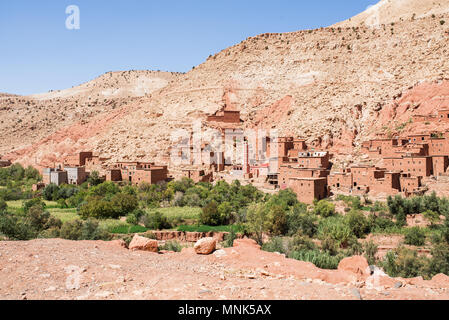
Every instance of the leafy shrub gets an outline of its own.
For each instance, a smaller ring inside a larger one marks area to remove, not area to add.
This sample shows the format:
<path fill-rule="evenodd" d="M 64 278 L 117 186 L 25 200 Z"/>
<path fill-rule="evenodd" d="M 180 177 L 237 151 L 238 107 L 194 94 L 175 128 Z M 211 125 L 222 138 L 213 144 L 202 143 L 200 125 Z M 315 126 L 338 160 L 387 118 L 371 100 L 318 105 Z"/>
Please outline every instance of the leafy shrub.
<path fill-rule="evenodd" d="M 270 241 L 262 245 L 262 250 L 269 252 L 276 252 L 285 254 L 287 251 L 282 237 L 273 237 Z"/>
<path fill-rule="evenodd" d="M 307 236 L 311 238 L 314 237 L 317 231 L 317 227 L 316 223 L 318 218 L 313 214 L 309 213 L 307 210 L 307 206 L 303 204 L 299 204 L 292 208 L 287 216 L 287 226 L 289 235 L 294 235 L 300 233 Z"/>
<path fill-rule="evenodd" d="M 307 250 L 303 251 L 293 251 L 289 256 L 289 258 L 312 263 L 319 268 L 324 269 L 337 269 L 340 262 L 346 256 L 340 255 L 334 256 L 326 252 L 318 250 Z"/>
<path fill-rule="evenodd" d="M 115 213 L 115 217 L 118 217 L 125 216 L 138 208 L 138 200 L 136 196 L 128 194 L 122 193 L 116 193 L 111 199 L 111 204 Z"/>
<path fill-rule="evenodd" d="M 88 184 L 92 186 L 96 186 L 102 183 L 102 179 L 100 177 L 98 172 L 96 171 L 92 171 L 87 180 Z"/>
<path fill-rule="evenodd" d="M 159 250 L 163 250 L 175 252 L 181 252 L 181 251 L 183 247 L 178 243 L 180 242 L 174 241 L 166 241 L 164 245 L 159 248 Z"/>
<path fill-rule="evenodd" d="M 167 229 L 171 228 L 171 226 L 167 219 L 163 214 L 158 211 L 153 211 L 147 214 L 142 218 L 144 226 L 149 229 L 154 230 L 158 230 Z"/>
<path fill-rule="evenodd" d="M 349 243 L 350 238 L 353 236 L 351 229 L 342 216 L 334 216 L 321 220 L 318 226 L 318 234 L 319 238 L 323 240 L 330 239 L 335 240 L 339 247 L 346 247 Z"/>
<path fill-rule="evenodd" d="M 27 214 L 31 207 L 35 207 L 35 206 L 39 207 L 43 210 L 46 208 L 46 204 L 39 198 L 35 198 L 24 202 L 23 205 L 23 210 L 25 214 Z"/>
<path fill-rule="evenodd" d="M 199 222 L 201 224 L 213 226 L 217 226 L 222 224 L 222 218 L 218 210 L 218 206 L 216 201 L 212 201 L 204 207 L 200 215 Z"/>
<path fill-rule="evenodd" d="M 235 240 L 237 239 L 237 235 L 234 229 L 235 228 L 231 228 L 231 231 L 225 236 L 224 247 L 229 248 L 229 247 L 233 247 L 234 241 Z"/>
<path fill-rule="evenodd" d="M 249 206 L 248 210 L 246 215 L 248 228 L 250 232 L 254 233 L 256 238 L 255 240 L 261 245 L 263 244 L 262 237 L 263 233 L 269 231 L 270 223 L 268 217 L 268 211 L 266 207 L 263 203 L 256 203 Z"/>
<path fill-rule="evenodd" d="M 6 211 L 7 207 L 7 203 L 2 199 L 0 197 L 0 213 L 3 213 L 1 212 Z"/>
<path fill-rule="evenodd" d="M 29 210 L 26 216 L 26 219 L 31 227 L 38 232 L 52 228 L 60 228 L 62 224 L 61 220 L 51 216 L 49 212 L 44 211 L 41 206 L 32 206 Z"/>
<path fill-rule="evenodd" d="M 418 227 L 415 227 L 407 229 L 405 236 L 405 243 L 409 245 L 419 246 L 423 246 L 425 243 L 426 238 L 426 234 L 423 228 Z"/>
<path fill-rule="evenodd" d="M 94 218 L 97 219 L 118 218 L 119 216 L 113 205 L 110 201 L 107 201 L 100 197 L 96 196 L 97 197 L 91 197 L 87 198 L 85 202 L 80 206 L 79 210 L 79 214 L 82 219 Z"/>
<path fill-rule="evenodd" d="M 111 236 L 103 229 L 99 227 L 99 222 L 88 218 L 86 221 L 76 220 L 65 222 L 62 226 L 60 232 L 60 237 L 64 239 L 71 240 L 110 240 Z"/>
<path fill-rule="evenodd" d="M 29 240 L 34 238 L 37 236 L 37 232 L 25 221 L 23 219 L 19 219 L 17 216 L 6 213 L 0 213 L 0 233 L 7 236 L 11 240 Z"/>
<path fill-rule="evenodd" d="M 45 200 L 49 201 L 56 200 L 58 196 L 59 188 L 56 184 L 48 184 L 43 190 L 42 194 Z"/>
<path fill-rule="evenodd" d="M 314 209 L 314 213 L 323 217 L 324 218 L 330 217 L 334 215 L 335 215 L 335 205 L 325 200 L 320 200 L 316 205 Z"/>
<path fill-rule="evenodd" d="M 449 275 L 449 245 L 446 243 L 442 243 L 435 245 L 432 249 L 431 253 L 432 257 L 429 262 L 426 268 L 426 272 L 429 278 L 431 278 L 436 275 L 440 273 L 444 274 Z"/>
<path fill-rule="evenodd" d="M 382 262 L 381 266 L 389 276 L 394 277 L 412 278 L 423 274 L 423 270 L 427 262 L 425 257 L 419 257 L 417 251 L 405 248 L 406 247 L 399 247 L 393 251 L 389 251 Z"/>
<path fill-rule="evenodd" d="M 424 218 L 425 218 L 430 222 L 433 224 L 435 224 L 439 222 L 440 221 L 440 217 L 439 214 L 433 211 L 429 210 L 427 210 L 427 211 L 423 213 Z"/>
<path fill-rule="evenodd" d="M 351 229 L 352 233 L 358 238 L 362 238 L 362 237 L 370 232 L 370 225 L 368 220 L 365 216 L 364 214 L 359 211 L 355 210 L 351 210 L 345 217 L 350 229 Z"/>
<path fill-rule="evenodd" d="M 376 256 L 376 255 L 378 251 L 378 247 L 373 241 L 369 241 L 364 244 L 364 247 L 365 257 L 367 260 L 369 265 L 375 265 L 377 261 Z"/>
<path fill-rule="evenodd" d="M 60 237 L 67 240 L 79 240 L 81 237 L 82 232 L 81 229 L 83 225 L 82 221 L 78 220 L 74 220 L 72 221 L 68 221 L 63 224 L 60 231 Z"/>
<path fill-rule="evenodd" d="M 287 232 L 287 216 L 282 206 L 276 205 L 277 206 L 273 206 L 269 209 L 268 216 L 270 227 L 269 225 L 269 230 L 273 235 L 278 236 L 285 235 Z"/>

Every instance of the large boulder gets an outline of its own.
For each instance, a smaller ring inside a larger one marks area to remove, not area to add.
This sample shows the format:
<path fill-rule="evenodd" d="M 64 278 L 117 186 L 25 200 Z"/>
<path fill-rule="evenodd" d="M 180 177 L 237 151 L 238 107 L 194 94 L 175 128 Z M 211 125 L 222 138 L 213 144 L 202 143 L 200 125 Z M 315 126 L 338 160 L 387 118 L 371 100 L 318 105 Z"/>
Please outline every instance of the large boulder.
<path fill-rule="evenodd" d="M 370 269 L 367 260 L 362 256 L 354 256 L 352 257 L 346 258 L 341 261 L 338 266 L 338 270 L 341 271 L 351 272 L 352 273 L 363 276 L 370 276 Z"/>
<path fill-rule="evenodd" d="M 194 249 L 197 254 L 201 254 L 206 255 L 210 254 L 215 251 L 217 242 L 216 239 L 209 237 L 205 238 L 203 238 L 197 241 L 194 246 Z"/>
<path fill-rule="evenodd" d="M 157 253 L 158 251 L 158 244 L 157 240 L 154 240 L 143 237 L 136 234 L 129 245 L 129 250 L 134 251 L 138 250 L 143 251 L 145 251 Z"/>

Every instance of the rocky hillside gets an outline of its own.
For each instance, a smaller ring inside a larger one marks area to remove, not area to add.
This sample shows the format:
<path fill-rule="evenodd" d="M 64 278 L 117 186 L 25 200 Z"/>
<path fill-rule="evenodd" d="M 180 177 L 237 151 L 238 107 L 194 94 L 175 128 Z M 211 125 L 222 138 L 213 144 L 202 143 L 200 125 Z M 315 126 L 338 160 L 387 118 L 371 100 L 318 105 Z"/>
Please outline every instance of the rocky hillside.
<path fill-rule="evenodd" d="M 382 24 L 390 24 L 399 21 L 403 21 L 411 19 L 427 17 L 434 15 L 439 15 L 449 13 L 449 3 L 445 0 L 381 0 L 376 5 L 370 6 L 367 10 L 356 16 L 346 21 L 336 24 L 335 26 L 349 27 L 358 26 L 373 26 L 377 27 Z"/>
<path fill-rule="evenodd" d="M 13 160 L 41 165 L 47 165 L 76 150 L 90 148 L 113 159 L 128 159 L 161 160 L 168 155 L 170 134 L 176 128 L 190 128 L 192 122 L 216 111 L 226 103 L 233 102 L 241 111 L 247 127 L 260 126 L 279 129 L 282 134 L 301 136 L 318 148 L 330 148 L 342 162 L 356 151 L 361 142 L 378 132 L 374 129 L 383 121 L 382 126 L 396 127 L 395 119 L 382 116 L 383 111 L 409 90 L 423 83 L 438 86 L 448 77 L 449 16 L 443 8 L 448 7 L 449 1 L 424 1 L 428 6 L 414 16 L 412 11 L 424 2 L 412 0 L 403 8 L 402 13 L 396 12 L 402 19 L 375 27 L 360 25 L 350 27 L 348 22 L 339 26 L 281 34 L 264 34 L 251 38 L 210 57 L 207 61 L 185 74 L 171 76 L 163 87 L 159 81 L 151 95 L 142 95 L 142 90 L 134 89 L 137 83 L 129 80 L 117 85 L 106 80 L 108 75 L 101 77 L 102 86 L 83 96 L 92 99 L 80 106 L 75 93 L 92 87 L 88 83 L 77 89 L 47 94 L 53 103 L 42 103 L 43 96 L 1 99 L 0 111 L 5 120 L 0 125 L 5 133 L 0 152 Z M 381 1 L 381 6 L 397 7 L 405 1 Z M 134 95 L 118 94 L 117 98 L 104 95 L 118 93 L 123 86 L 125 92 L 134 92 Z M 426 8 L 438 8 L 432 16 Z M 66 104 L 71 105 L 73 110 L 67 111 Z M 430 101 L 437 96 L 427 96 Z"/>

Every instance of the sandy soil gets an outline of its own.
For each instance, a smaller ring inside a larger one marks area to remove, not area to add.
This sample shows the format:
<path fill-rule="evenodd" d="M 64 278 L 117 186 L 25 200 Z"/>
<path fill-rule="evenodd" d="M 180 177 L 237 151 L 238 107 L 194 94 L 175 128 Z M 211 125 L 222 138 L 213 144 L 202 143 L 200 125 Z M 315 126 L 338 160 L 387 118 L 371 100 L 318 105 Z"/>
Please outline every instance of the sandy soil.
<path fill-rule="evenodd" d="M 207 256 L 196 255 L 191 248 L 180 253 L 158 254 L 137 251 L 133 252 L 116 244 L 98 241 L 85 241 L 75 242 L 57 239 L 53 240 L 35 240 L 27 242 L 0 242 L 0 299 L 78 299 L 82 300 L 113 299 L 190 299 L 197 300 L 208 299 L 217 300 L 224 299 L 302 299 L 306 300 L 335 299 L 339 300 L 378 299 L 449 299 L 449 286 L 423 281 L 418 285 L 405 284 L 402 288 L 392 289 L 370 288 L 359 281 L 347 281 L 351 278 L 348 272 L 320 270 L 311 264 L 285 258 L 281 255 L 261 251 L 254 247 L 233 247 L 218 252 L 225 256 L 219 257 L 217 253 Z"/>

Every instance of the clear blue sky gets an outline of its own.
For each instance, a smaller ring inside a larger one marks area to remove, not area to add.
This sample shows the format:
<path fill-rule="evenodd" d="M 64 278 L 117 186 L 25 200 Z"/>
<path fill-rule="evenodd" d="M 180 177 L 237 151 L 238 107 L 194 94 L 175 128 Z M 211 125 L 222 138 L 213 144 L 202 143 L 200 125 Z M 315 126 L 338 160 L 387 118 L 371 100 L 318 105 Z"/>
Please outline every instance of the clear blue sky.
<path fill-rule="evenodd" d="M 0 0 L 0 92 L 23 94 L 38 93 L 67 88 L 83 83 L 109 71 L 143 69 L 185 72 L 204 61 L 209 56 L 252 36 L 269 32 L 286 32 L 323 27 L 344 20 L 361 12 L 379 0 L 189 0 L 42 0 Z M 80 30 L 69 30 L 65 28 L 66 15 L 65 10 L 68 5 L 77 5 L 80 9 Z"/>

